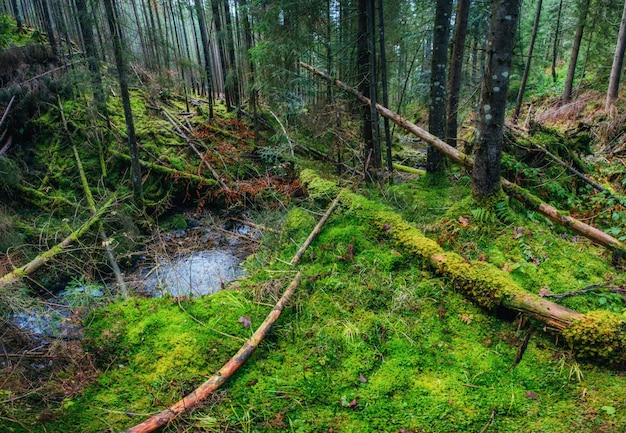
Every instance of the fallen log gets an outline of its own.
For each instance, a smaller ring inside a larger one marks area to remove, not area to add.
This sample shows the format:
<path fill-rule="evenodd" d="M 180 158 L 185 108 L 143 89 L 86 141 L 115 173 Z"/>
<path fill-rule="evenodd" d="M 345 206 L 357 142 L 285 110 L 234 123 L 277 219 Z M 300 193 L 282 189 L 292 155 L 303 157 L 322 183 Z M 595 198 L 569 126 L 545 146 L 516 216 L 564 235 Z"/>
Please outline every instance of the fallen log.
<path fill-rule="evenodd" d="M 181 171 L 163 166 L 159 164 L 153 163 L 143 160 L 139 160 L 139 164 L 143 167 L 148 168 L 162 174 L 171 176 L 175 178 L 184 178 L 198 183 L 199 184 L 214 187 L 219 185 L 216 180 L 207 178 L 190 173 Z M 111 153 L 115 156 L 130 162 L 130 156 L 115 150 L 111 150 Z"/>
<path fill-rule="evenodd" d="M 64 251 L 90 229 L 93 224 L 97 222 L 108 208 L 110 207 L 117 197 L 114 194 L 93 216 L 80 227 L 69 235 L 63 241 L 46 251 L 36 257 L 24 266 L 17 268 L 1 277 L 0 278 L 0 288 L 6 287 L 33 273 L 47 263 L 51 258 Z"/>
<path fill-rule="evenodd" d="M 525 290 L 510 278 L 507 273 L 488 263 L 482 262 L 470 262 L 454 252 L 448 252 L 396 213 L 354 193 L 343 191 L 340 197 L 341 203 L 349 209 L 353 209 L 364 220 L 394 241 L 400 249 L 419 258 L 431 267 L 436 273 L 449 279 L 457 290 L 485 309 L 493 311 L 499 308 L 504 308 L 520 312 L 537 320 L 547 328 L 562 333 L 578 357 L 620 365 L 626 364 L 626 317 L 607 311 L 595 311 L 584 314 L 564 307 Z M 311 170 L 304 170 L 300 177 L 302 185 L 313 195 L 320 197 L 337 193 L 340 189 L 332 182 L 322 179 Z"/>
<path fill-rule="evenodd" d="M 121 433 L 146 433 L 151 432 L 167 424 L 186 411 L 195 408 L 206 398 L 223 384 L 245 363 L 269 332 L 272 326 L 280 316 L 286 305 L 301 282 L 302 275 L 299 271 L 281 297 L 260 326 L 241 348 L 220 370 L 192 392 L 171 406 L 139 424 L 126 430 Z M 313 230 L 303 245 L 298 251 L 291 261 L 292 266 L 296 264 L 304 251 L 319 232 L 339 201 L 338 196 L 325 213 Z"/>
<path fill-rule="evenodd" d="M 565 214 L 552 206 L 546 203 L 523 188 L 502 178 L 502 187 L 505 192 L 523 203 L 531 210 L 535 210 L 557 223 L 622 256 L 626 256 L 626 246 L 620 241 L 596 228 Z M 442 140 L 414 124 L 380 104 L 376 104 L 376 108 L 379 113 L 431 145 L 456 162 L 472 171 L 473 165 L 473 159 L 468 155 L 449 145 Z M 353 95 L 363 103 L 370 105 L 371 101 L 356 90 L 339 80 L 334 79 L 327 74 L 305 63 L 300 62 L 301 66 Z"/>
<path fill-rule="evenodd" d="M 103 223 L 100 219 L 98 222 L 98 228 L 102 244 L 106 251 L 108 260 L 115 277 L 119 290 L 124 298 L 128 298 L 129 294 L 127 286 L 125 282 L 118 264 L 113 253 L 109 239 L 105 232 Z M 80 177 L 82 186 L 85 193 L 86 199 L 92 216 L 96 214 L 97 210 L 93 196 L 90 188 L 87 179 L 82 163 L 77 150 L 76 146 L 72 146 Z"/>

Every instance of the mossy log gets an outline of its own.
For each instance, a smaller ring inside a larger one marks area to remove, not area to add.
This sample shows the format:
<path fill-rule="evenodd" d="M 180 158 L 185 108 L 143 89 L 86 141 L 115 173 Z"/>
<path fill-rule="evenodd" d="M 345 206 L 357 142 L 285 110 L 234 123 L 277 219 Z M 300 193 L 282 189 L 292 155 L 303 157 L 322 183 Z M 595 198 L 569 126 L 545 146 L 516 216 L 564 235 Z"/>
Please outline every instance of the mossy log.
<path fill-rule="evenodd" d="M 24 266 L 17 268 L 0 278 L 0 288 L 6 287 L 17 282 L 22 278 L 30 275 L 47 263 L 51 258 L 64 251 L 90 229 L 93 224 L 100 220 L 101 217 L 118 197 L 112 196 L 93 216 L 80 227 L 69 235 L 63 241 L 36 257 Z"/>
<path fill-rule="evenodd" d="M 116 279 L 118 287 L 124 298 L 128 298 L 129 294 L 127 286 L 125 282 L 118 264 L 116 260 L 109 240 L 104 229 L 104 225 L 100 219 L 98 222 L 98 228 L 103 247 L 104 247 L 112 270 Z M 90 210 L 92 216 L 97 213 L 97 208 L 90 188 L 87 179 L 82 163 L 77 150 L 76 146 L 72 146 L 81 181 Z"/>
<path fill-rule="evenodd" d="M 267 335 L 273 324 L 277 321 L 286 305 L 301 282 L 302 275 L 299 271 L 281 297 L 267 316 L 265 320 L 239 350 L 217 373 L 212 376 L 199 387 L 173 405 L 139 424 L 124 431 L 123 433 L 146 433 L 151 432 L 169 423 L 184 412 L 196 408 L 200 403 L 229 379 L 247 360 Z M 339 197 L 337 196 L 301 247 L 291 260 L 290 265 L 296 265 L 305 250 L 310 244 L 313 239 L 321 230 L 323 225 L 339 202 Z"/>
<path fill-rule="evenodd" d="M 448 252 L 392 210 L 354 193 L 342 192 L 340 199 L 345 207 L 358 213 L 360 217 L 396 243 L 400 249 L 417 257 L 432 267 L 437 274 L 448 278 L 457 290 L 485 309 L 493 311 L 500 307 L 518 311 L 537 320 L 554 331 L 561 332 L 577 356 L 595 361 L 622 365 L 626 364 L 626 316 L 604 311 L 584 314 L 566 308 L 525 290 L 520 286 L 505 272 L 488 263 L 469 261 L 454 252 Z M 333 182 L 322 179 L 311 170 L 304 170 L 300 177 L 302 184 L 312 196 L 321 199 L 338 194 L 339 188 Z"/>
<path fill-rule="evenodd" d="M 553 221 L 560 224 L 602 246 L 615 252 L 622 256 L 626 256 L 626 245 L 608 234 L 575 218 L 567 215 L 546 203 L 523 188 L 502 178 L 502 187 L 506 193 L 522 202 L 531 209 L 539 212 Z M 396 113 L 381 105 L 376 103 L 376 110 L 383 116 L 391 120 L 404 129 L 430 144 L 452 160 L 471 170 L 473 166 L 473 159 L 468 155 L 449 145 L 439 138 L 429 133 Z M 350 93 L 366 104 L 370 105 L 372 101 L 348 85 L 305 63 L 300 62 L 301 66 Z"/>
<path fill-rule="evenodd" d="M 181 171 L 163 166 L 159 164 L 148 162 L 143 160 L 139 160 L 139 164 L 143 167 L 153 170 L 156 172 L 175 178 L 182 178 L 190 180 L 202 185 L 213 187 L 219 186 L 219 184 L 216 180 L 207 178 L 190 173 Z M 111 150 L 111 153 L 115 156 L 130 162 L 130 156 L 118 151 Z"/>

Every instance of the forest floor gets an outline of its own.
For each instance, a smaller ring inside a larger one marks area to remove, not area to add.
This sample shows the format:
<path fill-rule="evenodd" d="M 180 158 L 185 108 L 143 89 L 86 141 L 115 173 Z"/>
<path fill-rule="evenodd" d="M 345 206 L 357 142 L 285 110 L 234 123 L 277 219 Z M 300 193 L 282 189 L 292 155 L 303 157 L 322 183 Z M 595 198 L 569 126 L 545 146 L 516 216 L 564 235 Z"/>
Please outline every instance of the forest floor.
<path fill-rule="evenodd" d="M 486 262 L 527 291 L 583 313 L 600 310 L 626 315 L 623 262 L 613 265 L 611 253 L 556 225 L 512 200 L 494 210 L 481 209 L 471 200 L 471 179 L 465 171 L 454 167 L 444 176 L 396 173 L 393 183 L 367 184 L 358 174 L 359 160 L 346 158 L 360 144 L 349 123 L 333 134 L 323 131 L 333 118 L 318 111 L 285 131 L 268 117 L 273 129 L 263 127 L 256 142 L 254 127 L 218 105 L 216 119 L 208 121 L 204 102 L 196 99 L 191 113 L 182 101 L 153 89 L 133 91 L 133 105 L 145 175 L 146 211 L 138 210 L 130 200 L 122 111 L 116 99 L 110 101 L 112 129 L 104 133 L 90 127 L 90 101 L 79 94 L 61 99 L 36 121 L 37 133 L 30 143 L 0 157 L 1 163 L 19 173 L 14 180 L 0 183 L 7 200 L 0 211 L 1 266 L 8 270 L 54 245 L 89 216 L 71 147 L 76 144 L 98 204 L 115 194 L 119 197 L 102 221 L 126 276 L 137 270 L 138 259 L 159 245 L 156 239 L 175 239 L 159 252 L 173 258 L 213 247 L 204 236 L 186 236 L 179 244 L 172 232 L 206 226 L 226 232 L 231 216 L 254 223 L 261 235 L 246 242 L 245 275 L 211 296 L 118 297 L 92 298 L 83 288 L 90 285 L 106 291 L 112 277 L 96 231 L 82 238 L 75 248 L 53 260 L 20 288 L 37 295 L 55 295 L 62 286 L 82 287 L 71 296 L 72 318 L 85 328 L 82 340 L 35 340 L 11 327 L 2 332 L 0 360 L 0 419 L 6 432 L 98 432 L 123 430 L 170 406 L 214 374 L 254 332 L 299 270 L 304 280 L 274 328 L 245 365 L 202 405 L 164 427 L 163 431 L 192 432 L 613 432 L 626 430 L 626 375 L 623 365 L 603 365 L 593 358 L 577 358 L 562 336 L 534 320 L 505 309 L 486 310 L 475 305 L 456 288 L 456 283 L 389 234 L 393 227 L 377 227 L 368 212 L 380 211 L 399 218 L 469 263 Z M 573 111 L 545 110 L 528 135 L 575 164 L 582 165 L 614 192 L 600 194 L 551 164 L 519 136 L 509 132 L 505 172 L 546 199 L 620 237 L 625 235 L 626 208 L 623 201 L 624 137 L 619 113 L 598 119 L 592 108 L 602 100 L 591 94 Z M 299 179 L 303 171 L 358 194 L 358 207 L 342 201 L 296 267 L 289 262 L 337 192 L 331 188 L 326 191 Z M 339 132 L 344 144 L 344 164 L 355 168 L 337 176 L 335 165 L 311 156 L 311 149 L 326 153 Z M 16 311 L 33 298 L 2 290 L 0 298 L 6 309 Z M 419 165 L 420 152 L 396 145 L 394 151 L 405 165 Z"/>

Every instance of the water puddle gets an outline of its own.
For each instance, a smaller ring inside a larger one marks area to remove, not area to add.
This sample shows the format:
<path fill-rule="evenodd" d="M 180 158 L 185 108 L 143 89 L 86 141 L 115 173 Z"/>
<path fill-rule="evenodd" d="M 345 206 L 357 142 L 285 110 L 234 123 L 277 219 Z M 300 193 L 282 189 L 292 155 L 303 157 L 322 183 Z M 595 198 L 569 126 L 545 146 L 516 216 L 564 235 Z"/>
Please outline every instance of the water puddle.
<path fill-rule="evenodd" d="M 162 296 L 166 293 L 174 297 L 194 297 L 212 294 L 222 289 L 225 284 L 243 275 L 243 271 L 239 265 L 242 260 L 227 251 L 218 249 L 199 251 L 172 261 L 161 258 L 145 280 L 144 288 L 148 294 L 157 297 Z"/>

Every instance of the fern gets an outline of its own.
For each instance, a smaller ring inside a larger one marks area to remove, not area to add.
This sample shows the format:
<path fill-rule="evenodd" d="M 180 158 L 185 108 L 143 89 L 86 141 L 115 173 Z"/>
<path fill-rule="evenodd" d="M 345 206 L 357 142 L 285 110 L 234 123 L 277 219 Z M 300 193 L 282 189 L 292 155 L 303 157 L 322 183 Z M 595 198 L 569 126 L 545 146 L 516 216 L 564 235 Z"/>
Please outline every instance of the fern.
<path fill-rule="evenodd" d="M 495 214 L 499 220 L 505 224 L 513 224 L 513 216 L 509 206 L 506 200 L 501 200 L 496 202 L 494 206 L 494 210 Z"/>
<path fill-rule="evenodd" d="M 475 220 L 481 223 L 486 224 L 494 224 L 497 218 L 496 214 L 487 209 L 483 208 L 475 208 L 470 211 Z"/>

